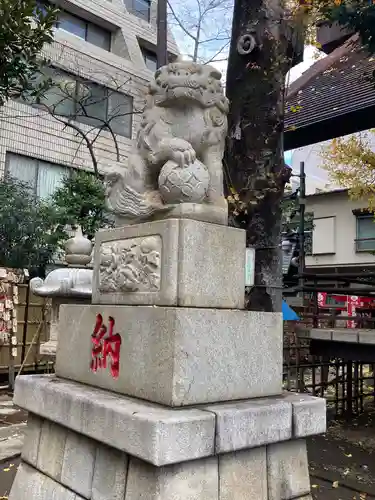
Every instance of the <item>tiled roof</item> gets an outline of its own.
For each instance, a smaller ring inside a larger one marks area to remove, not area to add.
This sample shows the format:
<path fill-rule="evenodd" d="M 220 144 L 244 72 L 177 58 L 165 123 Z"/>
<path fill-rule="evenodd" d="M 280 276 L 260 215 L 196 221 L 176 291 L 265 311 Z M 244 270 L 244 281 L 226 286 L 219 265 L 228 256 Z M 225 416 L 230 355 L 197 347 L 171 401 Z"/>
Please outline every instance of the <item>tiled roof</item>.
<path fill-rule="evenodd" d="M 286 100 L 285 131 L 291 131 L 322 122 L 335 118 L 362 109 L 375 105 L 375 89 L 374 82 L 371 78 L 375 68 L 375 56 L 370 56 L 359 45 L 357 36 L 353 36 L 350 40 L 326 57 L 318 61 L 298 79 L 292 84 L 288 92 Z"/>
<path fill-rule="evenodd" d="M 328 189 L 323 191 L 319 191 L 314 193 L 308 194 L 307 193 L 306 198 L 310 198 L 315 197 L 329 195 L 334 194 L 338 194 L 343 193 L 348 191 L 348 189 L 346 188 L 338 188 L 336 189 Z"/>

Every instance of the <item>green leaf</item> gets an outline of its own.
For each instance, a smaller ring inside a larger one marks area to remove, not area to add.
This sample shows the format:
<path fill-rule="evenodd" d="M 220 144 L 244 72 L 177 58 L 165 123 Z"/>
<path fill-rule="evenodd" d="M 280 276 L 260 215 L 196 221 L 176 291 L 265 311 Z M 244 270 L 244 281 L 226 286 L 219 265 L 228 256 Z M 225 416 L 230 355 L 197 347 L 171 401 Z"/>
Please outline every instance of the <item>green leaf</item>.
<path fill-rule="evenodd" d="M 57 18 L 58 9 L 49 5 L 43 8 L 34 0 L 0 0 L 0 23 L 1 27 L 0 46 L 0 105 L 4 104 L 9 98 L 22 97 L 33 91 L 33 80 L 36 73 L 45 63 L 40 55 L 43 45 L 53 42 L 53 28 Z"/>
<path fill-rule="evenodd" d="M 81 171 L 73 171 L 72 175 L 65 179 L 62 186 L 55 193 L 52 198 L 51 202 L 57 214 L 61 224 L 80 225 L 83 231 L 89 238 L 93 238 L 97 230 L 102 227 L 112 225 L 105 206 L 105 190 L 102 181 L 98 179 L 92 174 L 79 170 Z"/>

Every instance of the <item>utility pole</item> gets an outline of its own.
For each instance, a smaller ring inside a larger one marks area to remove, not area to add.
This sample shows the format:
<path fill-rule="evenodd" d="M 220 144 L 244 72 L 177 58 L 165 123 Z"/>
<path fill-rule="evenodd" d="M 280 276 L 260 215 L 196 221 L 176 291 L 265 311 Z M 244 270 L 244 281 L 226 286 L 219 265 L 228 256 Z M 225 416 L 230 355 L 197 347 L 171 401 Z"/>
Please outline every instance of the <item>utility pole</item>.
<path fill-rule="evenodd" d="M 303 295 L 304 278 L 303 274 L 305 270 L 305 209 L 306 181 L 305 166 L 304 162 L 300 162 L 300 176 L 299 207 L 299 262 L 298 260 L 299 268 L 299 287 Z"/>
<path fill-rule="evenodd" d="M 157 7 L 157 66 L 158 68 L 167 64 L 168 60 L 167 55 L 167 0 L 158 0 Z"/>

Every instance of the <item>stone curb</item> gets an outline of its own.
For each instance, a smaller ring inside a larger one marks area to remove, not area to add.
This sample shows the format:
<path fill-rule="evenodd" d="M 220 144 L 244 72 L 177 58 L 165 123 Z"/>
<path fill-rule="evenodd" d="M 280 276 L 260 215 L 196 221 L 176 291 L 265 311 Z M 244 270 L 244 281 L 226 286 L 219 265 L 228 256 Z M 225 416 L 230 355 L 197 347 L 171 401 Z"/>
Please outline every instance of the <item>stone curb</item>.
<path fill-rule="evenodd" d="M 26 375 L 17 378 L 14 398 L 15 404 L 37 415 L 139 458 L 156 466 L 160 466 L 187 461 L 223 453 L 256 447 L 325 432 L 326 428 L 326 405 L 323 399 L 298 394 L 286 393 L 277 397 L 261 398 L 244 401 L 192 407 L 181 409 L 174 409 L 124 396 L 58 378 L 53 375 Z"/>

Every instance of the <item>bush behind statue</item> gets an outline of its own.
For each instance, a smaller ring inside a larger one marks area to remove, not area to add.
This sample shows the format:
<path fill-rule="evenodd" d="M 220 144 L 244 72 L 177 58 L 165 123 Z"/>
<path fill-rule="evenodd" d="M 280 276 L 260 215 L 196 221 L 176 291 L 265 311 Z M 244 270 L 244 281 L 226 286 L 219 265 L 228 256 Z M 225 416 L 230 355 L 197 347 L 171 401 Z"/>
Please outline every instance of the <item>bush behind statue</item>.
<path fill-rule="evenodd" d="M 91 174 L 83 171 L 74 171 L 63 180 L 62 184 L 49 199 L 39 199 L 27 184 L 8 176 L 0 181 L 0 266 L 21 269 L 28 269 L 30 274 L 44 276 L 46 266 L 58 262 L 61 258 L 64 242 L 71 236 L 67 230 L 71 226 L 81 225 L 84 234 L 91 238 L 99 228 L 112 226 L 105 209 L 105 190 L 102 182 Z"/>
<path fill-rule="evenodd" d="M 55 211 L 51 210 L 49 203 L 37 198 L 28 185 L 7 175 L 0 183 L 0 266 L 35 271 L 42 269 L 47 265 L 52 262 L 59 247 L 59 241 L 65 237 L 64 233 L 55 218 Z"/>

